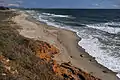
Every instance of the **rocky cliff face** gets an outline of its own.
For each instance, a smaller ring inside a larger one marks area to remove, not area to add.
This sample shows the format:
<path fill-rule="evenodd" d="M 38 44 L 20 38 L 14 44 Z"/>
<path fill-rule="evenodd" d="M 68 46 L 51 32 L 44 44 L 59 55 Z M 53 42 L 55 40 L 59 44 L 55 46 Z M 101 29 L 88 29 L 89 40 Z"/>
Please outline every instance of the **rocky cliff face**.
<path fill-rule="evenodd" d="M 59 54 L 59 50 L 55 47 L 54 46 L 47 43 L 46 42 L 38 41 L 39 42 L 35 42 L 38 44 L 33 46 L 35 46 L 34 49 L 35 53 L 36 51 L 36 56 L 42 59 L 44 60 L 42 61 L 46 61 L 46 62 L 51 64 L 52 65 L 52 69 L 54 73 L 64 79 L 71 80 L 101 80 L 97 78 L 96 78 L 93 76 L 85 72 L 80 69 L 77 68 L 73 66 L 68 62 L 69 63 L 63 63 L 59 65 L 54 59 L 53 61 L 53 58 L 55 54 Z"/>

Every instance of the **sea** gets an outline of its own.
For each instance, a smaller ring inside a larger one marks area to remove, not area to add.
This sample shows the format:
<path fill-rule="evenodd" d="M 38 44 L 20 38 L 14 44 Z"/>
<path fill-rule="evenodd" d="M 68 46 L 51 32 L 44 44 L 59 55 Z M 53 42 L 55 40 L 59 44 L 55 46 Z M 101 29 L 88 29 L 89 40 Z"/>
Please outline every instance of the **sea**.
<path fill-rule="evenodd" d="M 93 56 L 98 63 L 106 67 L 114 72 L 118 73 L 117 75 L 120 79 L 120 9 L 26 9 L 25 12 L 26 12 L 32 16 L 34 18 L 39 21 L 47 24 L 48 25 L 60 28 L 62 28 L 70 30 L 76 32 L 76 33 L 81 39 L 78 43 L 81 47 L 85 49 L 85 51 L 89 53 L 89 55 Z"/>

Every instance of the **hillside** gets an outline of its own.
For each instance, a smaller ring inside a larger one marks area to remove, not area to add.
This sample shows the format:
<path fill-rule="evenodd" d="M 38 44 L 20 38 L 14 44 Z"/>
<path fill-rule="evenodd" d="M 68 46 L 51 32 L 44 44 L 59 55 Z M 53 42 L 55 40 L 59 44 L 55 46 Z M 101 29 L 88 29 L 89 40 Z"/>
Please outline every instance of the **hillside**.
<path fill-rule="evenodd" d="M 60 66 L 55 60 L 51 59 L 55 56 L 54 55 L 59 53 L 59 49 L 58 49 L 52 45 L 51 45 L 46 42 L 35 40 L 29 39 L 24 37 L 20 35 L 16 29 L 20 29 L 20 26 L 16 25 L 15 23 L 11 21 L 11 18 L 17 15 L 19 15 L 12 11 L 8 11 L 2 12 L 1 10 L 0 15 L 0 54 L 0 80 L 101 80 L 73 66 L 68 62 L 69 63 L 62 63 Z"/>

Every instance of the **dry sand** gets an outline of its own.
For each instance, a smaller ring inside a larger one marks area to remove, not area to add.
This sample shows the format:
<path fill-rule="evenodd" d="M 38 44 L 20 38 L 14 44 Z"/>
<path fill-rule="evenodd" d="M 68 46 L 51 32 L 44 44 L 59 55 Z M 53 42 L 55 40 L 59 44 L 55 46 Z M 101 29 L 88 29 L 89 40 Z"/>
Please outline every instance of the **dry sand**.
<path fill-rule="evenodd" d="M 47 26 L 46 24 L 42 23 L 39 22 L 33 19 L 27 19 L 28 17 L 28 15 L 23 12 L 18 12 L 21 14 L 13 18 L 13 21 L 17 23 L 20 27 L 21 25 L 21 29 L 18 30 L 21 35 L 25 37 L 34 39 L 39 40 L 45 41 L 55 46 L 60 49 L 60 54 L 57 54 L 54 59 L 58 61 L 59 64 L 63 62 L 71 62 L 72 65 L 81 69 L 103 80 L 120 80 L 116 77 L 116 73 L 113 72 L 102 66 L 95 61 L 93 57 L 89 56 L 82 48 L 78 46 L 78 41 L 80 40 L 78 36 L 73 32 L 68 30 L 56 28 L 51 26 Z"/>

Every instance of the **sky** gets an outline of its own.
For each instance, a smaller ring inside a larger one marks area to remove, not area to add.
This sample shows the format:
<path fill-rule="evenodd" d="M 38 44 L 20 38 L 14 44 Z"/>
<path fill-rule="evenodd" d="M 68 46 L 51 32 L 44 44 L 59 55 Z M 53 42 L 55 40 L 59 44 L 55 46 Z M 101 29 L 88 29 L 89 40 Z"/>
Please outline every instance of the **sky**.
<path fill-rule="evenodd" d="M 21 7 L 30 8 L 119 8 L 120 10 L 120 0 L 0 0 L 0 5 L 11 6 Z"/>

